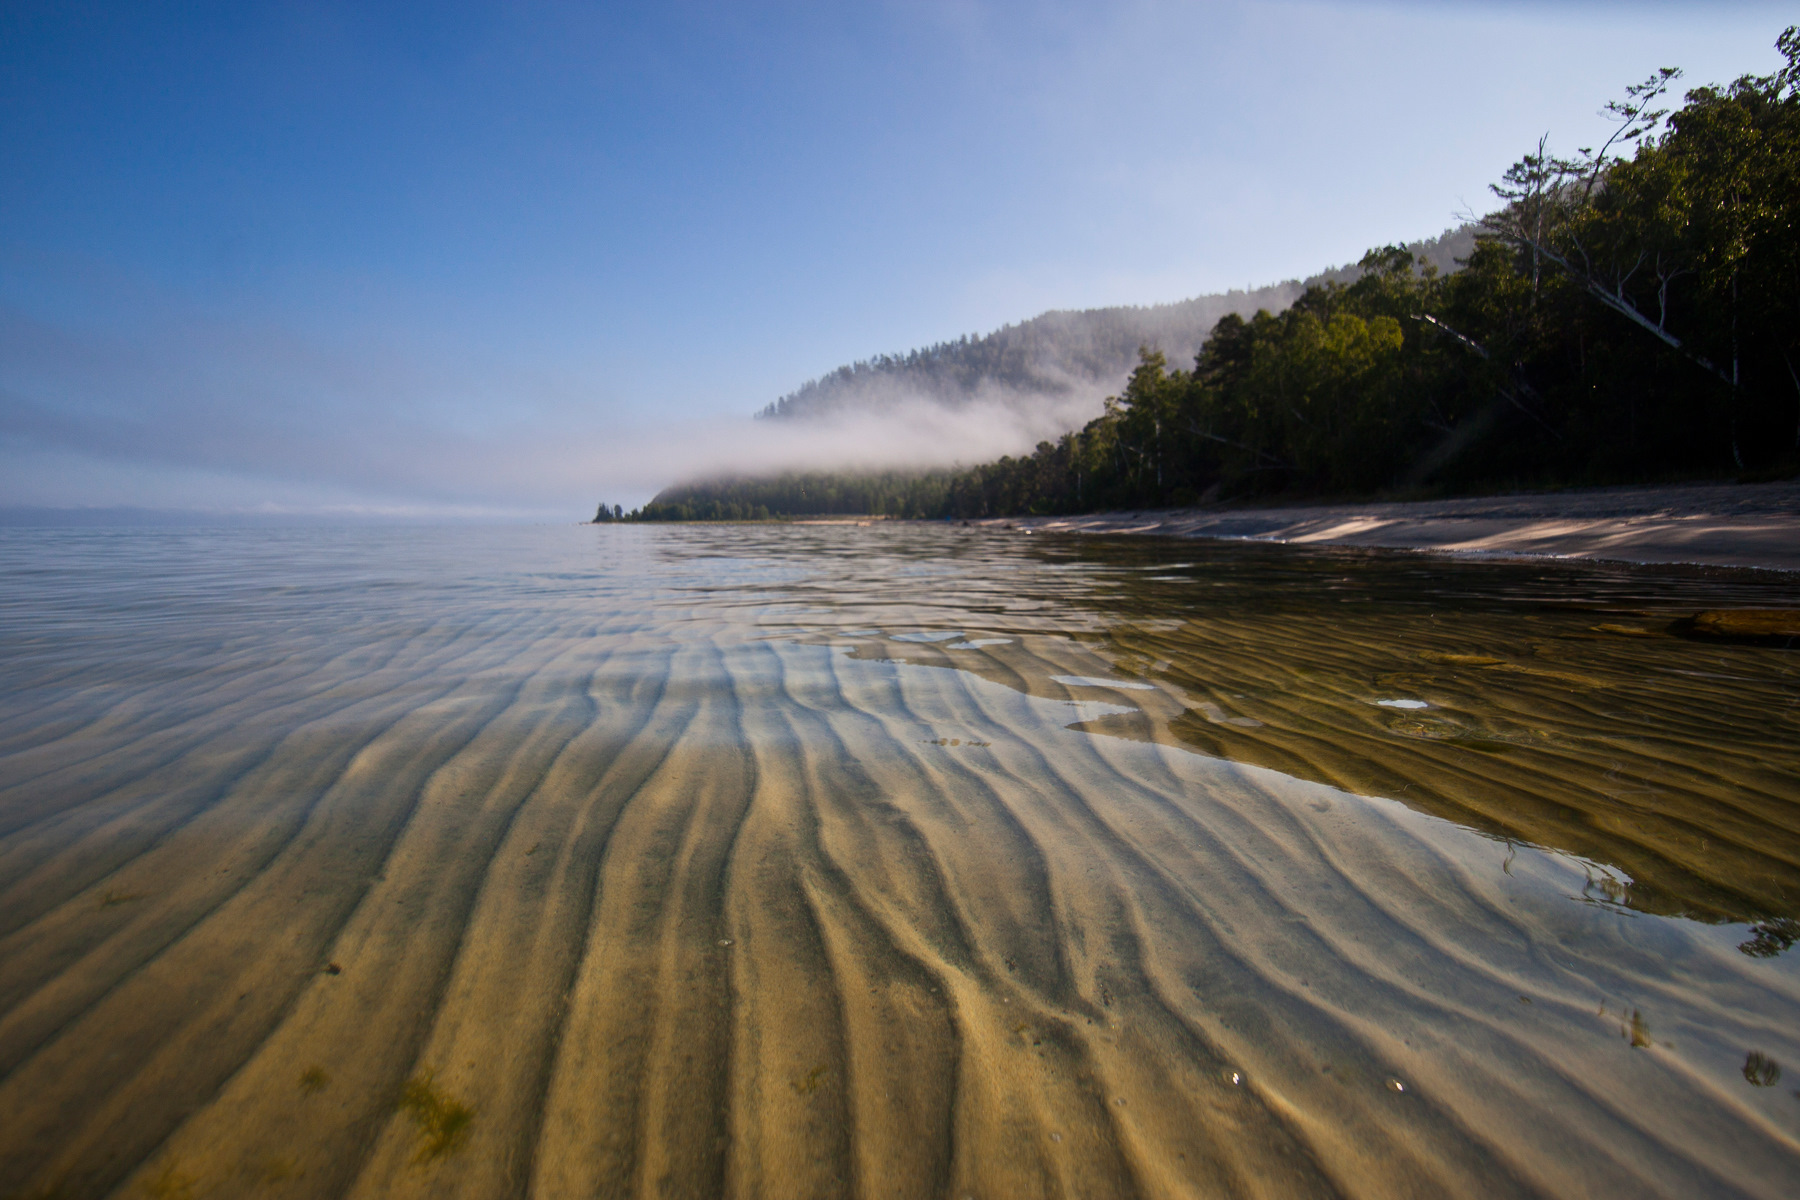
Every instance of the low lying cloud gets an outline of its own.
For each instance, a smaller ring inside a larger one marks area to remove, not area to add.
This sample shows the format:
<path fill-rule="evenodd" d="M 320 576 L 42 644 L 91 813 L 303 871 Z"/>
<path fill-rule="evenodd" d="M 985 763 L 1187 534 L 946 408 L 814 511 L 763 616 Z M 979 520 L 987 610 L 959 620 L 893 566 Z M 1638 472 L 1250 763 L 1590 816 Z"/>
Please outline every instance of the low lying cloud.
<path fill-rule="evenodd" d="M 188 327 L 126 341 L 49 325 L 14 311 L 0 314 L 0 507 L 196 509 L 224 513 L 580 519 L 600 500 L 634 506 L 670 484 L 712 476 L 798 470 L 919 468 L 971 464 L 1021 452 L 1080 425 L 1098 412 L 1105 388 L 1090 382 L 1040 395 L 990 388 L 957 403 L 895 391 L 866 408 L 806 419 L 753 419 L 754 396 L 744 398 L 744 416 L 660 418 L 642 404 L 581 400 L 579 387 L 497 372 L 471 382 L 467 374 L 384 355 L 326 354 L 267 331 Z"/>
<path fill-rule="evenodd" d="M 1105 389 L 1091 386 L 1064 393 L 1042 394 L 992 393 L 959 404 L 928 398 L 897 398 L 872 409 L 851 409 L 817 417 L 757 419 L 747 425 L 725 420 L 697 427 L 659 462 L 659 476 L 674 483 L 725 475 L 753 475 L 792 470 L 880 470 L 970 465 L 1010 454 L 1020 454 L 1085 423 L 1099 413 Z"/>

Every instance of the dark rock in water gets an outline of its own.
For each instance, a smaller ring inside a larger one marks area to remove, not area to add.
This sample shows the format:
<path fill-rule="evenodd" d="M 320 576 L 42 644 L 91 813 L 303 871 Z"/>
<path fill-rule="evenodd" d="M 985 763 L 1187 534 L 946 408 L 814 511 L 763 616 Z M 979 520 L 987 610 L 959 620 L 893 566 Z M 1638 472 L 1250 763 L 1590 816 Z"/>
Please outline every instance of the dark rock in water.
<path fill-rule="evenodd" d="M 1683 632 L 1711 638 L 1785 642 L 1800 640 L 1800 610 L 1786 609 L 1726 609 L 1700 612 L 1684 624 Z"/>

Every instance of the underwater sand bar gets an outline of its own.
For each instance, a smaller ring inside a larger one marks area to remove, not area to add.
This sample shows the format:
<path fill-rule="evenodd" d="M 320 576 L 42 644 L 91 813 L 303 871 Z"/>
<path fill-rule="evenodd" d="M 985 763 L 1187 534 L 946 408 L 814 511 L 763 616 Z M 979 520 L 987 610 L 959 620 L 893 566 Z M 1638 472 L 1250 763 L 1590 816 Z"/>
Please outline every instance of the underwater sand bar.
<path fill-rule="evenodd" d="M 1416 502 L 1380 502 L 1252 509 L 1187 509 L 985 521 L 990 524 L 1059 532 L 1123 533 L 1403 549 L 1464 554 L 1572 557 L 1641 563 L 1680 564 L 1800 571 L 1800 482 L 1628 488 Z"/>
<path fill-rule="evenodd" d="M 1786 578 L 1459 561 L 1144 539 L 1051 539 L 919 524 L 867 529 L 770 526 L 461 529 L 448 538 L 404 528 L 0 534 L 0 1198 L 868 1197 L 1789 1196 L 1800 1169 L 1800 794 L 1800 666 L 1788 651 L 1596 632 L 1592 612 L 1542 604 L 1578 592 L 1613 615 L 1650 591 L 1681 610 L 1778 597 Z"/>

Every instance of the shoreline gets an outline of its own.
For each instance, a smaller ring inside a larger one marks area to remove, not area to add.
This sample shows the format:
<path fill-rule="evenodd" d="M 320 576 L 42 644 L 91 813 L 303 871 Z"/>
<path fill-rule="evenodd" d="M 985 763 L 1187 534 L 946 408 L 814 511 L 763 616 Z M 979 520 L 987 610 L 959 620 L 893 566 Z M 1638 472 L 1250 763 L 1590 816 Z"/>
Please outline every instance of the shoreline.
<path fill-rule="evenodd" d="M 1050 533 L 1124 534 L 1409 550 L 1465 556 L 1587 559 L 1641 564 L 1682 565 L 1800 572 L 1800 479 L 1769 483 L 1613 487 L 1564 492 L 1420 501 L 1345 503 L 1238 509 L 1198 508 L 1101 513 L 1080 516 L 987 518 L 967 522 L 974 526 Z"/>

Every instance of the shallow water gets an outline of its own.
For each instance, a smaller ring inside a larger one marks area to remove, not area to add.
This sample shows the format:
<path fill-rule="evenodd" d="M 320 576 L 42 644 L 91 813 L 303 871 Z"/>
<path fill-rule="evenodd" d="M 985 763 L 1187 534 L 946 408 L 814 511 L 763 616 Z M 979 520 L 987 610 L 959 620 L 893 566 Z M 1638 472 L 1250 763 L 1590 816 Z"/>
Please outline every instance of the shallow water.
<path fill-rule="evenodd" d="M 1800 651 L 1672 637 L 1669 619 L 1711 606 L 1797 606 L 1792 577 L 1487 563 L 1282 548 L 881 527 L 0 531 L 0 1196 L 1786 1195 L 1800 1163 Z"/>

